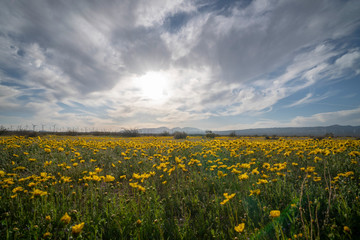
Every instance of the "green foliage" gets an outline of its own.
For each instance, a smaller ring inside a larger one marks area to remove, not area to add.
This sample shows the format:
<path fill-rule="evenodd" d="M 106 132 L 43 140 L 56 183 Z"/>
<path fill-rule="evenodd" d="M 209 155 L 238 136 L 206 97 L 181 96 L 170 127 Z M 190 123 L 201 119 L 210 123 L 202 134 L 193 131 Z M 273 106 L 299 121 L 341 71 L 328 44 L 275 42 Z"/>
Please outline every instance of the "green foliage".
<path fill-rule="evenodd" d="M 127 137 L 139 137 L 140 135 L 139 131 L 137 130 L 139 129 L 124 129 L 120 134 L 122 135 L 120 136 Z"/>
<path fill-rule="evenodd" d="M 206 138 L 215 138 L 216 136 L 216 134 L 211 131 L 206 131 L 206 135 L 205 133 Z"/>
<path fill-rule="evenodd" d="M 176 131 L 175 133 L 174 131 L 173 137 L 174 135 L 174 139 L 186 139 L 188 135 L 186 134 L 188 133 L 182 132 Z"/>
<path fill-rule="evenodd" d="M 229 134 L 229 137 L 237 137 L 236 133 L 237 132 L 233 131 Z"/>

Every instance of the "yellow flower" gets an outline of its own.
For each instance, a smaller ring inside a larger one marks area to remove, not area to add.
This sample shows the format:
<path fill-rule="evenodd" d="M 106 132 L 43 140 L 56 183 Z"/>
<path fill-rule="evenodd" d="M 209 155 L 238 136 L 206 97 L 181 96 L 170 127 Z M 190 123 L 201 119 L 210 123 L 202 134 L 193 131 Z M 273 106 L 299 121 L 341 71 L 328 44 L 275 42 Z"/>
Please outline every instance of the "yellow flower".
<path fill-rule="evenodd" d="M 313 180 L 314 181 L 316 182 L 321 181 L 321 177 L 314 177 Z"/>
<path fill-rule="evenodd" d="M 139 218 L 136 222 L 137 225 L 140 226 L 142 222 Z"/>
<path fill-rule="evenodd" d="M 115 177 L 114 177 L 110 175 L 106 175 L 105 179 L 103 180 L 106 182 L 111 182 L 115 180 Z"/>
<path fill-rule="evenodd" d="M 238 176 L 239 180 L 245 180 L 249 178 L 250 177 L 246 174 L 248 173 L 243 173 L 245 174 L 242 174 Z"/>
<path fill-rule="evenodd" d="M 344 228 L 344 231 L 349 232 L 350 232 L 350 228 L 348 226 L 344 226 L 343 230 Z"/>
<path fill-rule="evenodd" d="M 47 238 L 51 237 L 51 233 L 49 232 L 47 232 L 43 234 L 43 238 Z"/>
<path fill-rule="evenodd" d="M 229 200 L 227 197 L 226 199 L 219 203 L 222 205 L 226 204 Z"/>
<path fill-rule="evenodd" d="M 15 188 L 11 191 L 14 193 L 15 193 L 19 191 L 23 191 L 24 190 L 23 187 L 19 187 L 21 186 Z"/>
<path fill-rule="evenodd" d="M 36 196 L 44 196 L 48 194 L 46 193 L 48 192 L 37 189 L 34 188 L 32 193 L 32 197 L 30 198 L 34 198 Z"/>
<path fill-rule="evenodd" d="M 234 227 L 236 228 L 234 228 L 236 232 L 240 232 L 239 233 L 243 232 L 245 227 L 245 223 L 242 223 L 237 226 Z"/>
<path fill-rule="evenodd" d="M 64 215 L 60 220 L 62 222 L 66 224 L 67 224 L 71 221 L 71 217 L 66 213 Z"/>
<path fill-rule="evenodd" d="M 227 193 L 225 193 L 223 194 L 225 198 L 230 200 L 231 199 L 234 197 L 235 197 L 236 193 L 234 193 L 230 195 Z"/>
<path fill-rule="evenodd" d="M 260 189 L 256 189 L 254 190 L 250 190 L 250 195 L 249 196 L 255 195 L 259 195 L 260 193 Z"/>
<path fill-rule="evenodd" d="M 270 168 L 270 164 L 268 163 L 264 163 L 262 167 L 266 169 L 269 169 Z"/>
<path fill-rule="evenodd" d="M 258 184 L 265 184 L 269 182 L 265 179 L 258 179 L 258 182 L 256 184 L 260 185 Z"/>
<path fill-rule="evenodd" d="M 49 215 L 45 217 L 45 220 L 49 222 L 51 221 L 51 215 L 50 217 Z"/>
<path fill-rule="evenodd" d="M 273 210 L 271 211 L 270 212 L 270 216 L 274 218 L 277 217 L 281 216 L 280 215 L 280 211 L 278 210 Z"/>
<path fill-rule="evenodd" d="M 84 222 L 81 223 L 76 225 L 75 224 L 72 228 L 72 234 L 77 234 L 81 233 L 82 230 L 84 226 Z"/>
<path fill-rule="evenodd" d="M 218 171 L 217 174 L 219 178 L 227 176 L 227 174 L 225 174 L 221 171 Z"/>

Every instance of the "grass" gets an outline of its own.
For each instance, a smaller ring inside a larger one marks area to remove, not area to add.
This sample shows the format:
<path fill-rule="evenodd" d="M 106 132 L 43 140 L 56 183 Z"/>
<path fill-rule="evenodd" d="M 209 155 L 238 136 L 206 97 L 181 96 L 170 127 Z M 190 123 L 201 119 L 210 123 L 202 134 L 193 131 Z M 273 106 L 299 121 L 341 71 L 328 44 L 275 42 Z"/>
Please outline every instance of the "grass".
<path fill-rule="evenodd" d="M 307 138 L 282 138 L 274 140 L 267 140 L 260 138 L 232 138 L 220 137 L 213 139 L 189 138 L 185 140 L 175 140 L 171 137 L 141 137 L 135 138 L 55 136 L 29 137 L 4 136 L 0 138 L 0 235 L 7 239 L 237 239 L 354 239 L 360 234 L 357 226 L 360 221 L 359 176 L 360 141 L 353 139 L 324 139 L 320 141 Z M 274 210 L 280 211 L 279 216 L 274 216 Z"/>

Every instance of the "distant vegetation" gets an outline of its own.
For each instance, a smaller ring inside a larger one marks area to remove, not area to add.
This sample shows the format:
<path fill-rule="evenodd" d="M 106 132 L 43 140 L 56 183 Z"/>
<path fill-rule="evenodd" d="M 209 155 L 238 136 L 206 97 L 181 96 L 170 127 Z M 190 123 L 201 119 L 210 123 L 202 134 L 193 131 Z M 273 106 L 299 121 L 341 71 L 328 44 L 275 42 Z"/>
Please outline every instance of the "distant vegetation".
<path fill-rule="evenodd" d="M 186 134 L 188 133 L 182 132 L 175 132 L 173 135 L 175 140 L 176 139 L 186 139 L 188 135 Z"/>
<path fill-rule="evenodd" d="M 213 132 L 208 130 L 207 132 L 206 130 L 205 137 L 208 138 L 214 138 L 218 135 L 214 133 Z"/>
<path fill-rule="evenodd" d="M 241 130 L 221 131 L 210 131 L 212 130 L 202 131 L 201 129 L 191 128 L 177 128 L 169 129 L 165 127 L 149 129 L 129 129 L 125 128 L 118 131 L 96 130 L 90 131 L 90 129 L 83 128 L 82 131 L 77 130 L 80 128 L 70 128 L 61 131 L 57 129 L 53 131 L 37 131 L 19 128 L 16 130 L 10 130 L 0 125 L 0 135 L 14 135 L 31 137 L 49 135 L 72 136 L 86 136 L 84 135 L 101 136 L 128 137 L 153 136 L 172 136 L 177 135 L 175 139 L 180 133 L 184 133 L 189 136 L 203 136 L 206 138 L 211 139 L 220 136 L 238 137 L 243 136 L 262 136 L 269 140 L 275 140 L 280 137 L 296 137 L 305 136 L 320 140 L 329 137 L 360 137 L 360 127 L 344 126 L 335 125 L 327 127 L 283 128 L 265 128 Z"/>

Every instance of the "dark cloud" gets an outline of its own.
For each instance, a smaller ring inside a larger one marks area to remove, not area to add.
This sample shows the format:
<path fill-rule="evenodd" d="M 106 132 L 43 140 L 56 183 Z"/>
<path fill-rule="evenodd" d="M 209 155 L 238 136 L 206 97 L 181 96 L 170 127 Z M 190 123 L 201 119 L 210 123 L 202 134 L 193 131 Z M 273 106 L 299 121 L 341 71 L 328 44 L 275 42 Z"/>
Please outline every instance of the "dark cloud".
<path fill-rule="evenodd" d="M 66 2 L 62 1 L 44 1 L 22 2 L 17 1 L 13 2 L 8 2 L 1 12 L 9 11 L 9 13 L 4 14 L 0 21 L 6 26 L 3 32 L 13 43 L 21 47 L 26 47 L 31 44 L 36 43 L 46 56 L 46 65 L 55 66 L 60 72 L 71 80 L 74 88 L 84 94 L 94 91 L 98 91 L 110 89 L 118 81 L 121 74 L 121 66 L 109 67 L 109 63 L 103 58 L 97 58 L 96 55 L 107 50 L 106 40 L 114 29 L 118 26 L 131 24 L 133 17 L 130 16 L 132 12 L 127 10 L 131 9 L 133 5 L 132 1 L 122 3 L 121 5 L 115 2 L 87 1 Z M 22 57 L 26 54 L 25 50 L 19 49 L 17 53 Z M 22 72 L 25 68 L 19 68 L 12 72 Z M 106 42 L 101 42 L 102 37 Z M 46 53 L 51 51 L 51 55 Z M 20 76 L 14 76 L 16 79 Z M 8 73 L 11 69 L 6 70 Z"/>
<path fill-rule="evenodd" d="M 220 15 L 211 15 L 207 22 L 202 28 L 199 42 L 185 58 L 201 59 L 205 64 L 209 64 L 220 69 L 219 79 L 231 82 L 236 82 L 249 80 L 271 71 L 287 63 L 294 57 L 294 53 L 302 48 L 323 42 L 329 39 L 336 38 L 346 35 L 358 28 L 360 18 L 354 9 L 360 9 L 359 3 L 352 1 L 271 1 L 254 1 L 246 7 L 234 9 L 231 15 L 224 17 Z"/>

